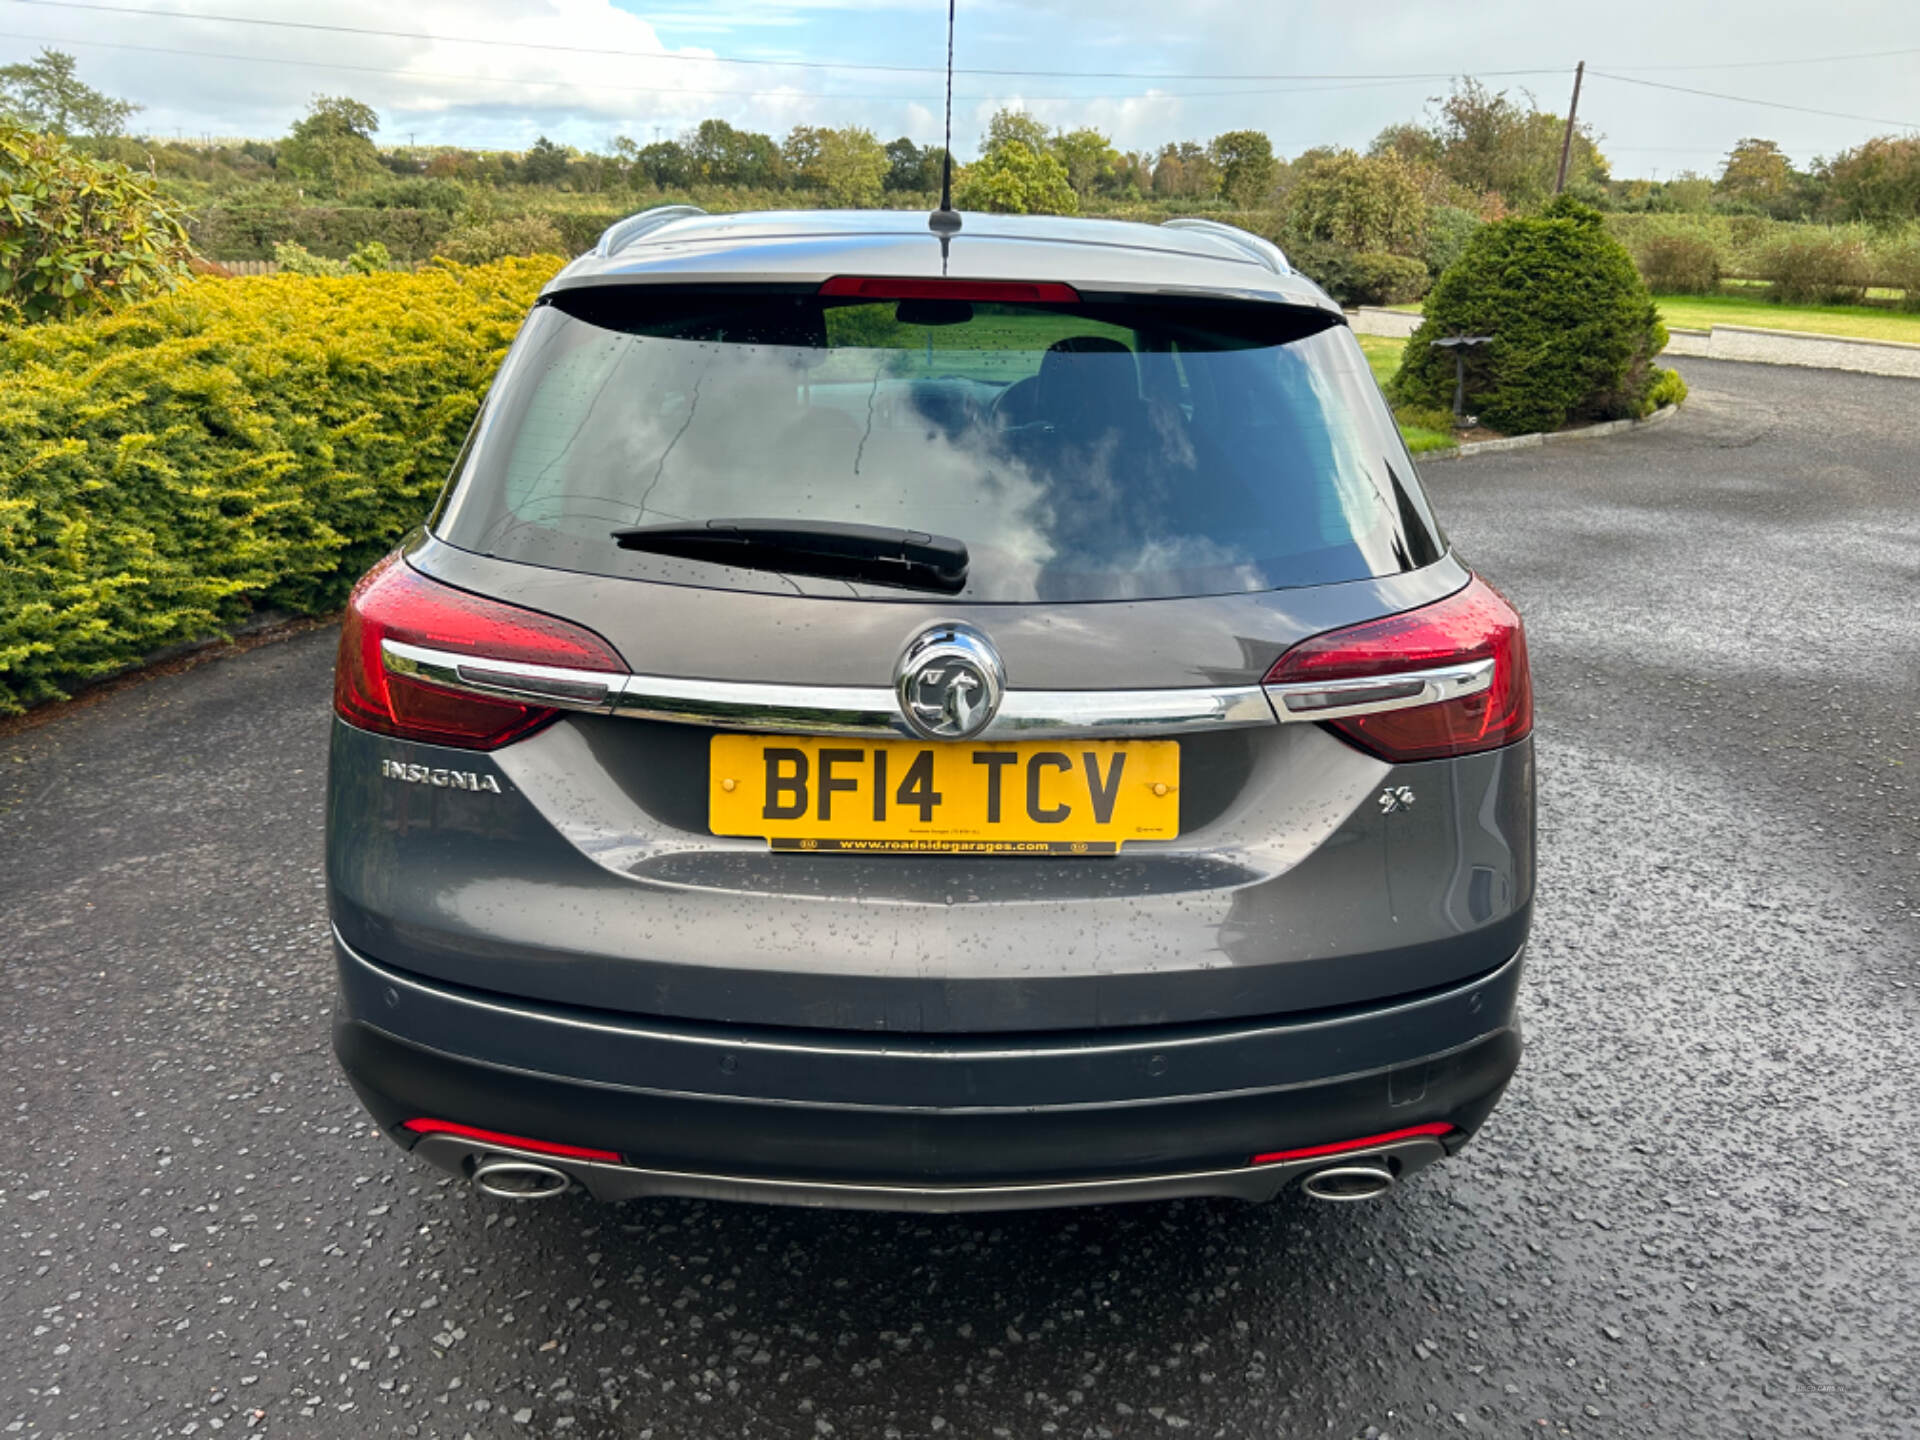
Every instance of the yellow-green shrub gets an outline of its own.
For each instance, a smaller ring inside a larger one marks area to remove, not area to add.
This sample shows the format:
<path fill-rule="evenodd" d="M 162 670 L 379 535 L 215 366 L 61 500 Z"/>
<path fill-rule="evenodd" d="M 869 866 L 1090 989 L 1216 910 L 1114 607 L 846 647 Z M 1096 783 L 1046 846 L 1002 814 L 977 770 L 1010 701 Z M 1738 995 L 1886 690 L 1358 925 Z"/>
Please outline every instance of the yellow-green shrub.
<path fill-rule="evenodd" d="M 332 278 L 287 277 L 200 281 L 108 317 L 22 329 L 0 338 L 0 713 L 60 695 L 62 685 L 118 670 L 167 645 L 219 632 L 261 605 L 310 614 L 336 607 L 359 572 L 421 518 L 441 484 L 500 357 L 537 292 L 561 262 L 540 256 L 477 267 Z"/>

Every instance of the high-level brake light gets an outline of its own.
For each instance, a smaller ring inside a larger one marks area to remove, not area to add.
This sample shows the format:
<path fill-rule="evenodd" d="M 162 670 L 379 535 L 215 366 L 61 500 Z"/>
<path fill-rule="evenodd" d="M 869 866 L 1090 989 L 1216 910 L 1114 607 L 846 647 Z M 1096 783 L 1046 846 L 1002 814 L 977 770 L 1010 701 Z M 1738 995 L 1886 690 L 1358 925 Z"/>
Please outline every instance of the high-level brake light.
<path fill-rule="evenodd" d="M 819 296 L 884 300 L 940 300 L 1021 303 L 1076 303 L 1081 297 L 1071 285 L 1057 282 L 994 281 L 936 278 L 836 276 L 820 285 Z"/>

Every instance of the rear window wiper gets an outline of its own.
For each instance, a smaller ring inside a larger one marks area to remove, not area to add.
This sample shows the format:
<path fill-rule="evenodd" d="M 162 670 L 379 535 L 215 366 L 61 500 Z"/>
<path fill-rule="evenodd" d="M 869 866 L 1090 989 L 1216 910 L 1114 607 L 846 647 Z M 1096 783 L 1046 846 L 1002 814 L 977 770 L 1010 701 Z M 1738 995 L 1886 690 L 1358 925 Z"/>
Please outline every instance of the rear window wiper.
<path fill-rule="evenodd" d="M 612 536 L 621 549 L 701 560 L 738 567 L 954 594 L 966 585 L 969 562 L 968 547 L 959 539 L 891 527 L 801 519 L 737 519 L 641 526 L 614 531 Z"/>

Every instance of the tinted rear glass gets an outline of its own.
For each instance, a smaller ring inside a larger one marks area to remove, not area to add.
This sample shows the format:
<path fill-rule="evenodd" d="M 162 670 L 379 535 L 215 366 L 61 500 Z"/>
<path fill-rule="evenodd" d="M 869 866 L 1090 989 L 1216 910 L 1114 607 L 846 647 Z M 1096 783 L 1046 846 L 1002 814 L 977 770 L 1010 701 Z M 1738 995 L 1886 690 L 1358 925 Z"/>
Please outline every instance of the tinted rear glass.
<path fill-rule="evenodd" d="M 618 549 L 611 532 L 633 526 L 739 518 L 819 520 L 909 529 L 963 540 L 971 557 L 963 601 L 998 602 L 1110 600 L 1245 592 L 1377 577 L 1431 562 L 1441 549 L 1402 443 L 1351 333 L 1320 312 L 1269 305 L 1106 303 L 1044 306 L 943 302 L 840 303 L 812 296 L 693 293 L 629 287 L 564 293 L 534 312 L 489 400 L 434 530 L 451 544 L 496 557 L 565 569 L 708 586 L 918 598 L 874 585 L 803 578 Z"/>

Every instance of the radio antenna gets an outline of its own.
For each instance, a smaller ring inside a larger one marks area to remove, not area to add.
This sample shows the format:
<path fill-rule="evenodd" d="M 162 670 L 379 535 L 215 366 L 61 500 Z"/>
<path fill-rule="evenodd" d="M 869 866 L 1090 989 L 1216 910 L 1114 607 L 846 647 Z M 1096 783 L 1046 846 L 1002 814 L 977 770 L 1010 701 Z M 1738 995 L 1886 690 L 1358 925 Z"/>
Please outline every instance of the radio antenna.
<path fill-rule="evenodd" d="M 946 77 L 945 130 L 942 163 L 941 205 L 929 217 L 929 228 L 941 239 L 944 267 L 948 242 L 962 227 L 961 217 L 952 207 L 952 165 L 951 140 L 955 14 L 957 0 L 949 0 L 949 13 Z"/>

